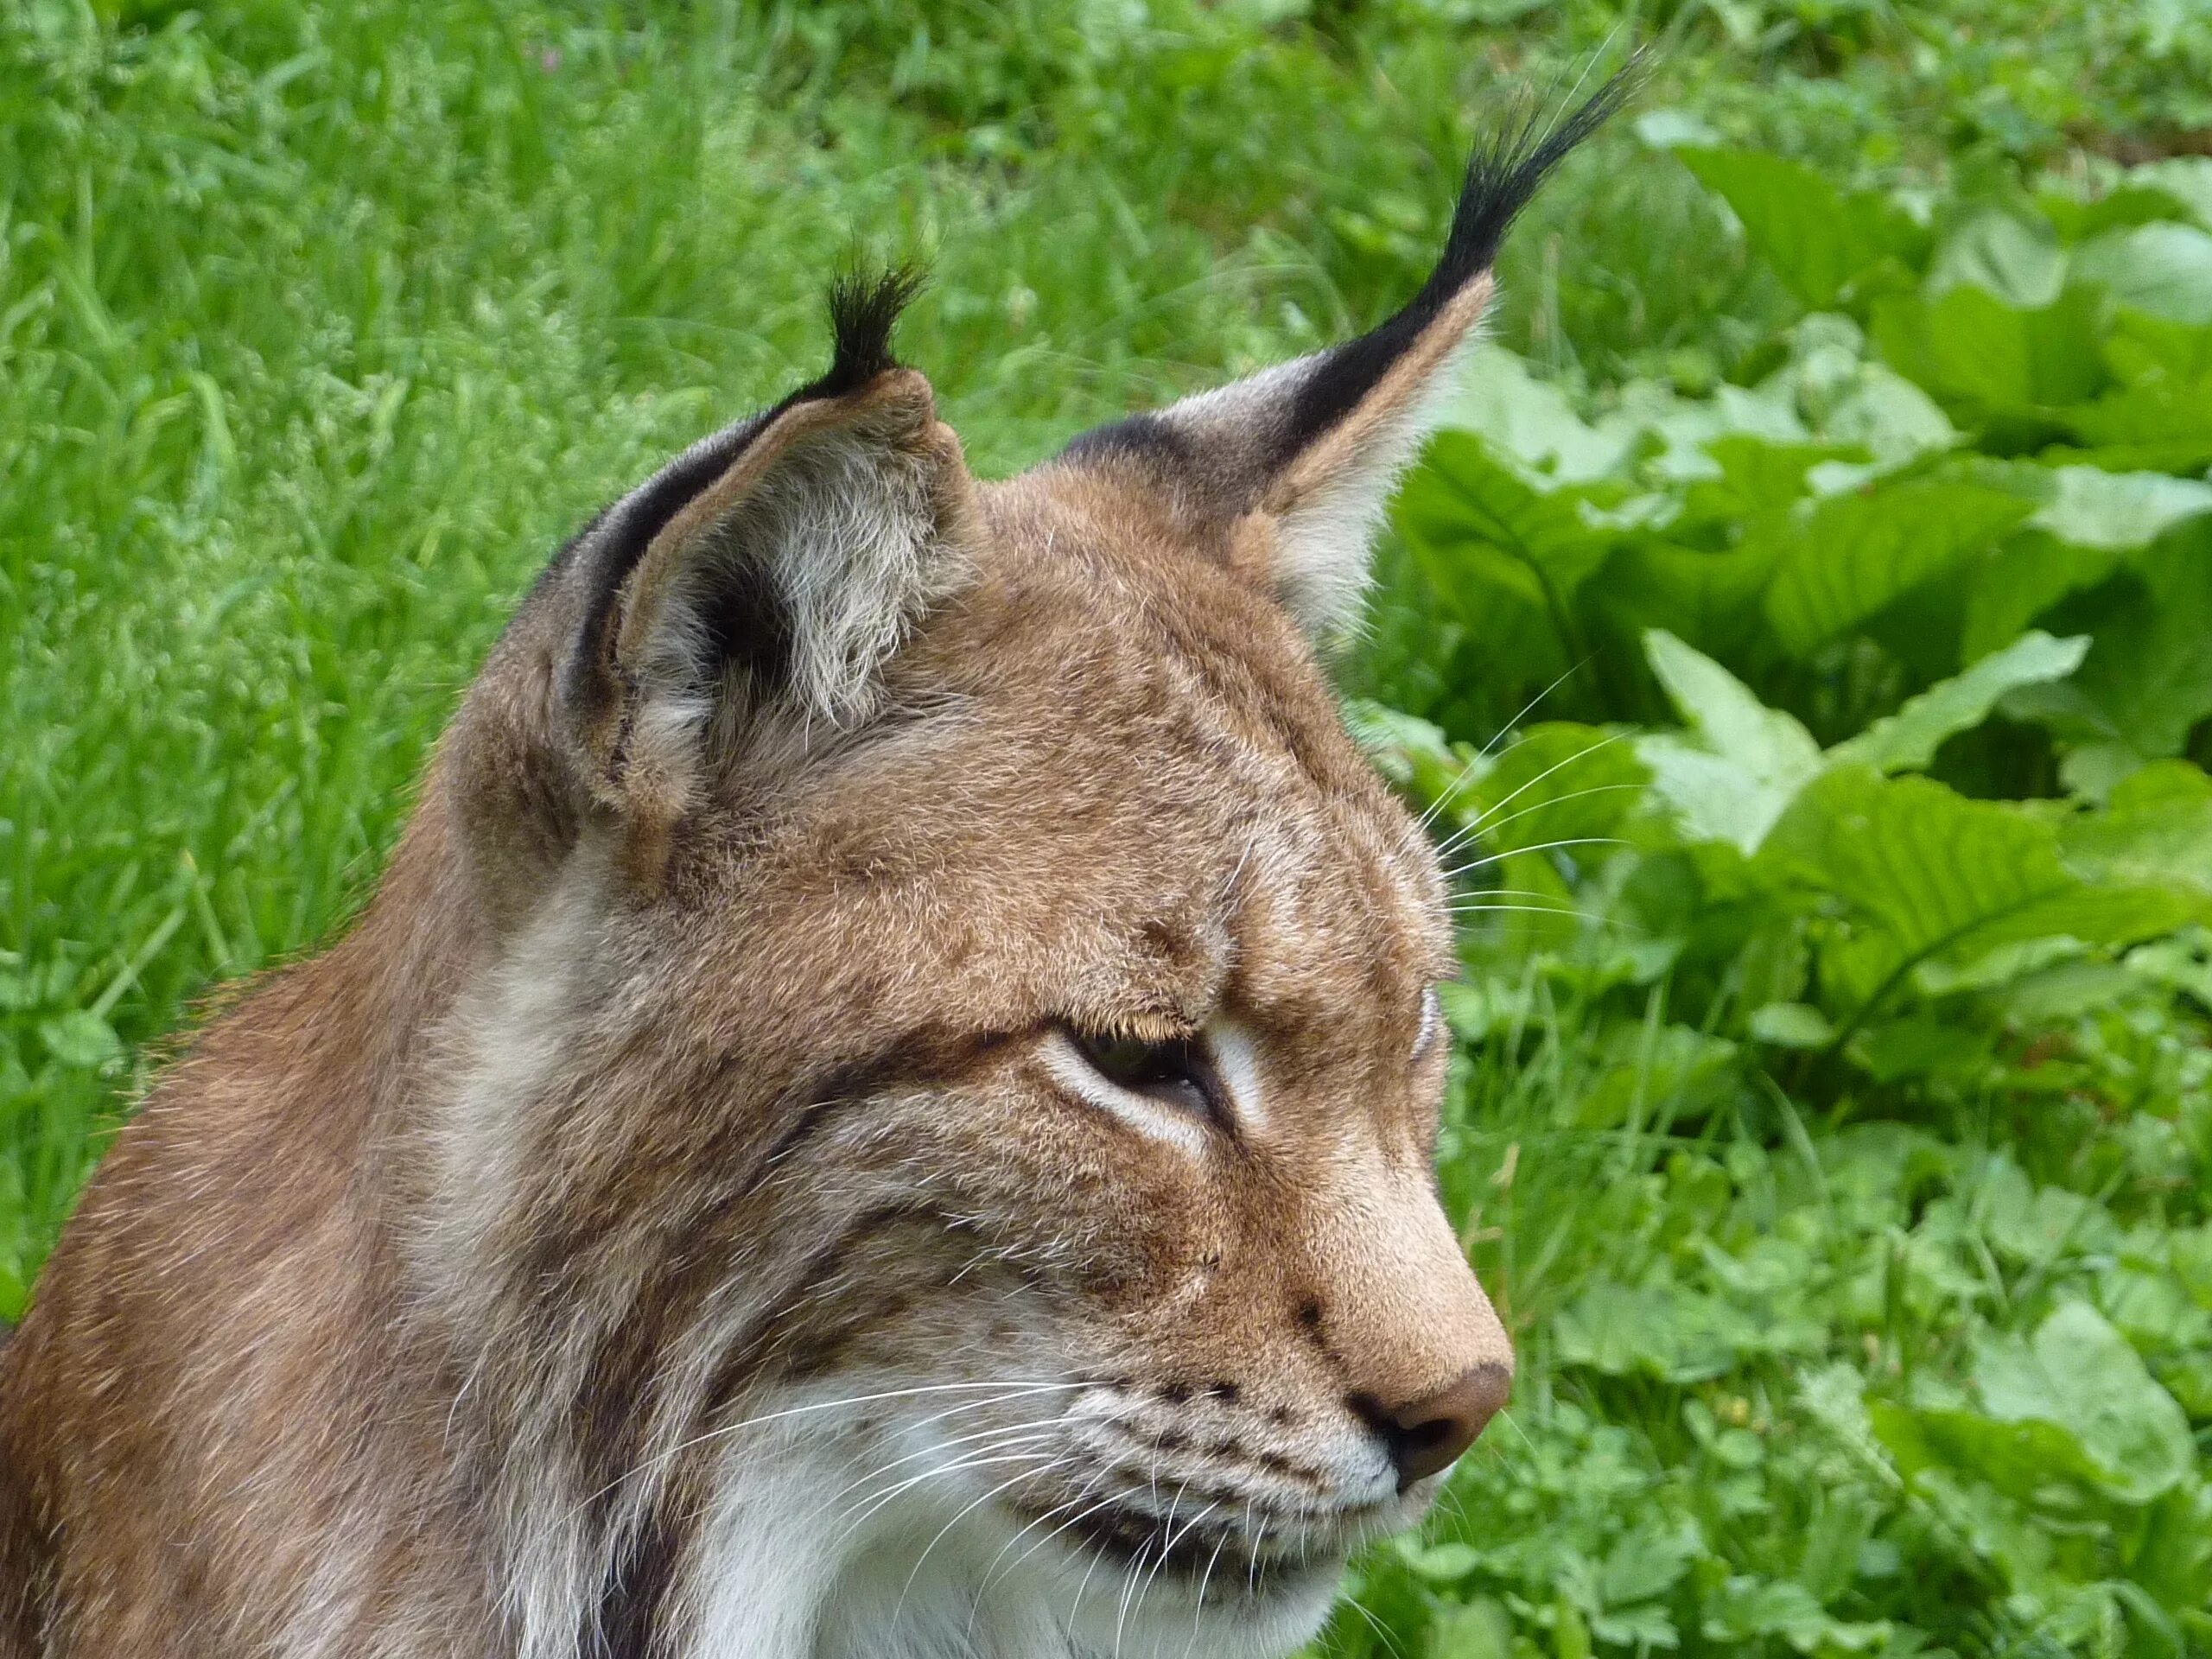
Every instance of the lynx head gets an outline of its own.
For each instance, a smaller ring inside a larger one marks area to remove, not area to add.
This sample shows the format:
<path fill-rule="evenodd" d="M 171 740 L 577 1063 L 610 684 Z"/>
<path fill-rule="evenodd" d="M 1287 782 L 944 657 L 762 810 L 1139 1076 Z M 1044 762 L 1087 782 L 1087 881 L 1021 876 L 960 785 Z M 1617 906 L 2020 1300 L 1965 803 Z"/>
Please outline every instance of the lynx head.
<path fill-rule="evenodd" d="M 773 409 L 703 441 L 592 522 L 550 569 L 474 688 L 435 780 L 491 946 L 451 1031 L 452 1086 L 433 1118 L 416 1264 L 466 1376 L 455 1416 L 481 1442 L 524 1653 L 1258 1656 L 1287 1653 L 1316 1628 L 1348 1550 L 1420 1515 L 1442 1472 L 1507 1400 L 1511 1350 L 1438 1204 L 1430 1162 L 1446 1052 L 1433 988 L 1455 957 L 1433 849 L 1343 732 L 1315 652 L 1357 610 L 1374 524 L 1489 296 L 1498 238 L 1545 173 L 1616 101 L 1614 86 L 1547 137 L 1477 155 L 1438 270 L 1407 308 L 1357 340 L 1089 435 L 1014 480 L 977 483 L 920 375 L 889 354 L 900 278 L 840 288 L 832 368 Z"/>

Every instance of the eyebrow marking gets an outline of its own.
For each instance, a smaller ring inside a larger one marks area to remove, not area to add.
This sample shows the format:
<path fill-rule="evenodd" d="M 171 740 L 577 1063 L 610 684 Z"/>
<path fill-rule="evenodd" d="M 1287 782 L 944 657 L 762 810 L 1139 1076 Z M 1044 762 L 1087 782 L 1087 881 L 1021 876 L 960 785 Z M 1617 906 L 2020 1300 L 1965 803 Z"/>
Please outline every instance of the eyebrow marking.
<path fill-rule="evenodd" d="M 1224 1016 L 1208 1020 L 1201 1035 L 1239 1131 L 1257 1132 L 1264 1129 L 1268 1122 L 1255 1049 L 1249 1033 L 1241 1024 Z"/>
<path fill-rule="evenodd" d="M 1425 1053 L 1437 1035 L 1441 1024 L 1440 998 L 1436 986 L 1433 984 L 1425 988 L 1422 995 L 1420 1026 L 1411 1051 L 1412 1056 L 1418 1057 Z"/>

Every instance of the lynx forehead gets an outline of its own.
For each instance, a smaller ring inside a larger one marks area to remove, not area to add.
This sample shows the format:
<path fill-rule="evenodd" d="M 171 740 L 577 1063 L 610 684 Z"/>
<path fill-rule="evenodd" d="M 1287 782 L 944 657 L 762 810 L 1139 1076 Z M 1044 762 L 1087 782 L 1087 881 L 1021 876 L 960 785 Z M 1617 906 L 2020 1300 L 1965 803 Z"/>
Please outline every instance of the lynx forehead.
<path fill-rule="evenodd" d="M 1511 1349 L 1439 1207 L 1428 1169 L 1445 1057 L 1433 988 L 1453 954 L 1433 852 L 1343 733 L 1313 649 L 1355 616 L 1374 522 L 1488 299 L 1497 240 L 1546 172 L 1618 99 L 1618 83 L 1549 136 L 1477 154 L 1438 270 L 1404 311 L 1354 342 L 1090 435 L 1013 480 L 974 480 L 921 376 L 890 353 L 904 278 L 840 284 L 831 369 L 774 408 L 705 440 L 596 518 L 551 563 L 467 695 L 374 903 L 350 937 L 244 999 L 161 1082 L 94 1181 L 0 1368 L 0 1656 L 454 1656 L 474 1659 L 1131 1659 L 1286 1655 L 1315 1631 L 1351 1549 L 1412 1519 L 1508 1395 Z"/>

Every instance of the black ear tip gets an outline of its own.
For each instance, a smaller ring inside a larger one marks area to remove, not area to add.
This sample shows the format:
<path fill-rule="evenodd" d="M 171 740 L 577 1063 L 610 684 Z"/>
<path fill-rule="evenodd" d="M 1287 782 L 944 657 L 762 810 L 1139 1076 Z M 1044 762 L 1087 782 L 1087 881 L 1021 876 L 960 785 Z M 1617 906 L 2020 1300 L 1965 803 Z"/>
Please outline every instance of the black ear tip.
<path fill-rule="evenodd" d="M 1638 48 L 1586 100 L 1563 118 L 1547 124 L 1530 109 L 1516 122 L 1506 123 L 1490 140 L 1478 143 L 1471 155 L 1443 256 L 1422 297 L 1439 302 L 1494 262 L 1506 231 L 1562 160 L 1599 129 L 1635 94 L 1648 74 L 1650 60 L 1645 49 Z"/>
<path fill-rule="evenodd" d="M 832 362 L 828 372 L 808 391 L 817 396 L 835 396 L 858 387 L 899 365 L 891 346 L 891 337 L 899 316 L 925 285 L 926 275 L 916 266 L 902 265 L 878 270 L 849 270 L 834 278 L 829 294 L 829 309 L 834 341 Z"/>

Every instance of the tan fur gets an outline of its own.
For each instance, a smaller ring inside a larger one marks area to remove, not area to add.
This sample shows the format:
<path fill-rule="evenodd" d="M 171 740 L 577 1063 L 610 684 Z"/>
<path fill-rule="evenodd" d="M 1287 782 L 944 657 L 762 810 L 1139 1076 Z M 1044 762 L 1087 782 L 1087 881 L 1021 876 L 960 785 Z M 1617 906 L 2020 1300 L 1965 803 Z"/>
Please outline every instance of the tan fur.
<path fill-rule="evenodd" d="M 1481 305 L 1449 306 L 1397 372 L 1233 529 L 1202 525 L 1123 466 L 1061 461 L 1003 484 L 975 484 L 912 371 L 793 404 L 666 521 L 611 596 L 592 587 L 588 535 L 518 613 L 447 733 L 374 903 L 346 938 L 244 997 L 164 1075 L 92 1182 L 0 1369 L 0 1659 L 490 1656 L 1086 1655 L 1171 1653 L 1206 1618 L 1205 1653 L 1281 1653 L 1305 1637 L 1349 1548 L 1420 1514 L 1434 1481 L 1394 1484 L 1372 1416 L 1511 1364 L 1506 1338 L 1439 1211 L 1428 1166 L 1446 1045 L 1419 1038 L 1427 988 L 1454 966 L 1442 881 L 1429 843 L 1357 753 L 1268 564 L 1300 503 L 1403 459 L 1401 430 Z M 1213 1031 L 1245 1090 L 1226 1123 L 1100 1109 L 1067 1030 L 1164 1039 Z M 789 673 L 714 652 L 730 584 L 791 604 Z"/>

